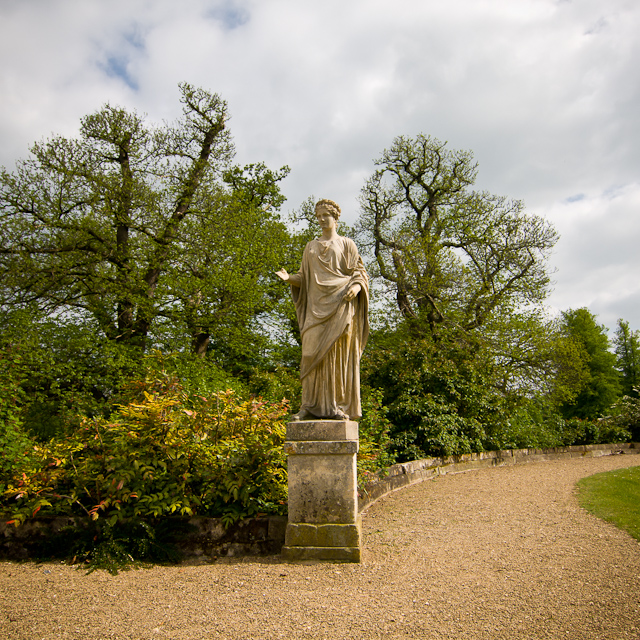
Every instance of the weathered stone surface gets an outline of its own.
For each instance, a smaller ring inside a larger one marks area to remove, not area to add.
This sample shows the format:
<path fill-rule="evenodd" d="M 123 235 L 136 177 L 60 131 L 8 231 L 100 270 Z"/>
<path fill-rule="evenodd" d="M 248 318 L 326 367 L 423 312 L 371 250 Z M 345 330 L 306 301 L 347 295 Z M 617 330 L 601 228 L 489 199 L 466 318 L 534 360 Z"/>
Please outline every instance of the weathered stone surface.
<path fill-rule="evenodd" d="M 358 450 L 358 441 L 299 441 L 297 442 L 286 442 L 284 446 L 284 450 L 287 455 L 349 455 L 357 454 Z"/>
<path fill-rule="evenodd" d="M 333 200 L 323 199 L 316 204 L 316 215 L 322 231 L 321 238 L 307 242 L 298 274 L 289 274 L 284 268 L 275 273 L 290 285 L 301 335 L 302 353 L 300 372 L 302 387 L 302 405 L 293 420 L 346 418 L 359 418 L 361 414 L 359 363 L 369 334 L 368 310 L 369 298 L 369 282 L 362 259 L 353 240 L 337 235 L 337 221 L 340 216 L 340 208 Z"/>
<path fill-rule="evenodd" d="M 281 555 L 282 559 L 289 562 L 316 560 L 321 561 L 344 562 L 361 562 L 361 552 L 360 547 L 293 547 L 283 546 Z"/>
<path fill-rule="evenodd" d="M 358 522 L 353 524 L 324 524 L 290 523 L 287 527 L 285 541 L 285 546 L 293 547 L 297 546 L 322 547 L 360 547 L 361 533 L 360 519 Z"/>
<path fill-rule="evenodd" d="M 281 541 L 285 540 L 287 522 L 287 518 L 280 516 L 273 516 L 268 518 L 268 525 L 267 536 L 268 540 Z"/>
<path fill-rule="evenodd" d="M 287 518 L 283 516 L 270 516 L 268 517 L 244 519 L 228 527 L 224 526 L 221 519 L 201 517 L 185 518 L 165 518 L 165 524 L 173 539 L 172 543 L 182 555 L 186 562 L 197 561 L 207 562 L 226 556 L 267 555 L 279 553 L 284 542 Z M 0 559 L 25 559 L 42 556 L 44 545 L 50 552 L 53 538 L 63 530 L 70 528 L 81 530 L 90 526 L 90 518 L 57 516 L 59 517 L 41 517 L 30 520 L 18 527 L 0 521 Z"/>
<path fill-rule="evenodd" d="M 353 561 L 359 560 L 360 532 L 358 509 L 356 456 L 358 449 L 358 424 L 352 421 L 317 420 L 291 422 L 287 428 L 287 434 L 293 438 L 285 443 L 285 451 L 288 455 L 288 523 L 282 557 L 287 560 L 320 560 Z"/>
<path fill-rule="evenodd" d="M 346 454 L 306 455 L 288 455 L 288 485 L 289 501 L 288 510 L 290 523 L 323 523 L 327 524 L 338 523 L 348 524 L 356 522 L 357 512 L 357 480 L 356 457 L 355 452 Z"/>
<path fill-rule="evenodd" d="M 286 441 L 331 441 L 358 440 L 358 423 L 350 420 L 307 420 L 307 421 L 288 422 L 286 430 Z"/>

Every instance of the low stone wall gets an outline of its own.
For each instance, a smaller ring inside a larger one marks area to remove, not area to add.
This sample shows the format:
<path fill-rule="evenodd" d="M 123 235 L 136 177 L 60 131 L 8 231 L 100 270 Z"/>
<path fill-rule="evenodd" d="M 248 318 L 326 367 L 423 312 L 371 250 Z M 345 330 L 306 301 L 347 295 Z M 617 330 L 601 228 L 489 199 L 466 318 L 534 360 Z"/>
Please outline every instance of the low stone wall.
<path fill-rule="evenodd" d="M 211 562 L 220 557 L 253 556 L 279 554 L 284 541 L 287 522 L 287 516 L 271 516 L 267 517 L 244 519 L 225 529 L 220 519 L 199 517 L 167 519 L 170 527 L 173 522 L 178 533 L 174 543 L 187 562 Z M 87 527 L 89 518 L 73 517 L 39 517 L 28 521 L 18 527 L 0 521 L 0 559 L 24 560 L 37 555 L 37 551 L 44 541 L 67 527 Z"/>
<path fill-rule="evenodd" d="M 640 454 L 640 443 L 612 444 L 577 446 L 549 449 L 528 449 L 487 452 L 442 458 L 428 458 L 394 465 L 378 473 L 376 479 L 359 489 L 358 508 L 360 514 L 380 497 L 396 490 L 441 475 L 464 472 L 474 469 L 519 464 L 547 460 L 622 454 Z M 286 515 L 244 519 L 226 529 L 219 518 L 203 518 L 175 519 L 176 524 L 189 525 L 187 532 L 181 532 L 177 545 L 187 562 L 210 562 L 221 557 L 255 556 L 279 554 L 284 543 L 287 520 Z M 86 526 L 88 520 L 84 518 L 58 517 L 40 517 L 32 519 L 19 527 L 0 521 L 0 559 L 24 560 L 33 557 L 34 551 L 44 539 L 69 526 Z"/>
<path fill-rule="evenodd" d="M 360 514 L 374 502 L 392 491 L 441 475 L 495 466 L 503 466 L 547 460 L 622 454 L 640 454 L 640 443 L 618 443 L 614 444 L 584 445 L 545 449 L 527 449 L 494 451 L 439 458 L 428 458 L 394 465 L 376 474 L 376 478 L 359 489 L 358 504 Z"/>

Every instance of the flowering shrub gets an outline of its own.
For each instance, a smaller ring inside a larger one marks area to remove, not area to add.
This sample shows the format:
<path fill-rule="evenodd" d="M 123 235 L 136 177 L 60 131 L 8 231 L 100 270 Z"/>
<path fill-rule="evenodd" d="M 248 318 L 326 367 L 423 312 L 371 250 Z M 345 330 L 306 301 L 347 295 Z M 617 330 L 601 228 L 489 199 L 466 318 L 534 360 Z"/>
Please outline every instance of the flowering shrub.
<path fill-rule="evenodd" d="M 625 395 L 615 403 L 611 409 L 611 415 L 604 418 L 599 421 L 602 430 L 606 433 L 607 437 L 618 436 L 611 442 L 630 440 L 636 442 L 640 442 L 640 398 L 638 397 L 640 393 L 640 389 L 633 388 L 633 396 Z"/>
<path fill-rule="evenodd" d="M 199 515 L 220 517 L 227 523 L 262 513 L 281 514 L 286 512 L 286 460 L 282 449 L 285 433 L 284 418 L 288 412 L 288 402 L 270 403 L 254 399 L 241 402 L 231 390 L 206 396 L 186 395 L 176 377 L 156 371 L 153 377 L 130 386 L 130 400 L 108 418 L 83 418 L 78 429 L 63 439 L 53 440 L 46 446 L 33 445 L 29 457 L 30 467 L 6 480 L 1 506 L 16 524 L 36 514 L 89 515 L 94 521 L 103 518 L 111 525 L 129 518 L 174 515 Z"/>

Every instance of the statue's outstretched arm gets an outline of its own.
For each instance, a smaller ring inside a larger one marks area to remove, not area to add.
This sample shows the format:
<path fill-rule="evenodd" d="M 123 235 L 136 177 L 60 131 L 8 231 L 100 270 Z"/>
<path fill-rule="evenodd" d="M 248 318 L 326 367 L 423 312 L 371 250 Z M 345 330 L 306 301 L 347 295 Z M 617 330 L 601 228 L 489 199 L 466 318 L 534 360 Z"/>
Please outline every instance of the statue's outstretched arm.
<path fill-rule="evenodd" d="M 276 272 L 276 275 L 282 279 L 283 281 L 287 282 L 291 285 L 297 287 L 301 286 L 302 279 L 300 274 L 289 274 L 284 268 Z"/>

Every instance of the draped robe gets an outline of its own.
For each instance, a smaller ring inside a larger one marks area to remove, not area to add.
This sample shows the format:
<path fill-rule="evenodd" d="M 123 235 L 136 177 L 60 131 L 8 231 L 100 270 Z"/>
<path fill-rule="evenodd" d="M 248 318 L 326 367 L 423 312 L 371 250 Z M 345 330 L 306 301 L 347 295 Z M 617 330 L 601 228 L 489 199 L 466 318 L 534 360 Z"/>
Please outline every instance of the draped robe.
<path fill-rule="evenodd" d="M 339 415 L 338 409 L 352 419 L 361 417 L 359 363 L 369 334 L 368 313 L 369 291 L 368 278 L 354 241 L 337 235 L 332 241 L 314 240 L 306 245 L 299 274 L 300 286 L 291 285 L 302 341 L 301 379 L 302 385 L 302 408 L 318 418 L 332 418 Z M 353 284 L 360 284 L 361 290 L 354 299 L 345 302 L 344 297 Z"/>

